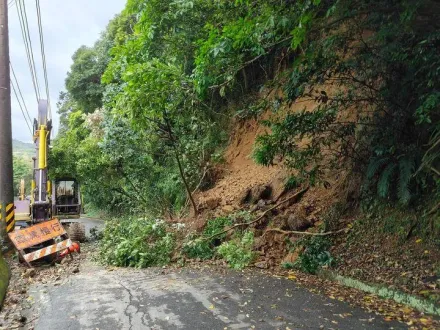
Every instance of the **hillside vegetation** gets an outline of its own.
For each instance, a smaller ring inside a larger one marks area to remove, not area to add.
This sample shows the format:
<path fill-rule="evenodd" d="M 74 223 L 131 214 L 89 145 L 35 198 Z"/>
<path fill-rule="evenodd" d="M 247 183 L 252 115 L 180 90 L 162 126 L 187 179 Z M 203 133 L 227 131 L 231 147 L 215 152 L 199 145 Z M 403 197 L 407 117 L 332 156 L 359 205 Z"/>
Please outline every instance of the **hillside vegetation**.
<path fill-rule="evenodd" d="M 421 241 L 438 248 L 440 241 L 439 199 L 440 107 L 440 2 L 432 0 L 325 1 L 321 0 L 235 0 L 128 0 L 125 9 L 111 21 L 93 47 L 83 46 L 76 51 L 58 104 L 62 127 L 50 155 L 51 174 L 75 176 L 81 181 L 85 200 L 90 206 L 113 215 L 157 217 L 184 222 L 197 229 L 202 238 L 191 236 L 184 249 L 189 256 L 212 257 L 219 244 L 218 252 L 234 267 L 240 268 L 254 261 L 256 256 L 248 250 L 260 243 L 263 224 L 251 232 L 243 230 L 233 235 L 223 235 L 220 228 L 255 219 L 253 215 L 240 213 L 223 218 L 205 210 L 223 207 L 222 213 L 232 213 L 238 206 L 220 200 L 244 182 L 251 186 L 281 175 L 282 187 L 278 196 L 256 206 L 264 209 L 266 203 L 276 203 L 281 196 L 306 188 L 304 213 L 319 230 L 340 230 L 344 225 L 352 229 L 348 241 L 339 242 L 355 254 L 382 246 L 373 239 L 411 240 L 416 248 Z M 118 265 L 152 265 L 156 257 L 145 254 L 150 242 L 143 238 L 134 219 L 132 227 L 116 227 L 107 231 L 120 240 L 121 251 L 103 257 Z M 332 243 L 326 238 L 288 242 L 301 259 L 286 263 L 286 267 L 297 266 L 312 273 L 321 266 L 332 267 L 336 261 L 329 253 Z M 272 225 L 280 221 L 280 236 L 263 235 L 271 247 L 286 243 L 286 229 L 292 229 L 287 213 L 302 214 L 299 208 L 270 212 Z M 428 274 L 440 273 L 437 254 L 426 249 L 414 273 L 425 275 L 423 267 L 431 267 Z M 233 181 L 218 181 L 225 175 L 235 176 Z M 244 149 L 251 152 L 240 155 L 241 160 L 231 164 Z M 255 203 L 245 194 L 240 201 Z M 310 224 L 293 226 L 305 231 Z M 168 242 L 166 231 L 157 236 Z M 419 276 L 413 287 L 422 285 Z M 331 191 L 331 198 L 322 192 Z M 285 221 L 275 216 L 287 216 Z"/>
<path fill-rule="evenodd" d="M 439 6 L 437 1 L 202 1 L 151 1 L 129 0 L 124 11 L 113 20 L 93 47 L 81 47 L 73 56 L 73 64 L 66 80 L 66 92 L 60 96 L 61 132 L 55 144 L 52 160 L 55 172 L 66 171 L 81 178 L 89 201 L 98 207 L 116 211 L 177 212 L 185 203 L 185 195 L 196 187 L 206 169 L 221 160 L 221 148 L 227 140 L 229 118 L 252 116 L 266 110 L 284 114 L 266 122 L 271 132 L 258 137 L 254 155 L 257 162 L 269 166 L 276 161 L 296 170 L 295 181 L 320 185 L 323 172 L 329 168 L 343 168 L 367 179 L 364 187 L 385 200 L 413 206 L 426 194 L 437 193 L 437 165 L 439 85 L 439 37 L 436 16 Z M 313 99 L 317 104 L 312 110 L 293 113 L 282 111 L 298 99 Z M 281 92 L 274 99 L 265 97 L 274 88 Z M 309 141 L 303 147 L 297 143 L 305 138 Z"/>

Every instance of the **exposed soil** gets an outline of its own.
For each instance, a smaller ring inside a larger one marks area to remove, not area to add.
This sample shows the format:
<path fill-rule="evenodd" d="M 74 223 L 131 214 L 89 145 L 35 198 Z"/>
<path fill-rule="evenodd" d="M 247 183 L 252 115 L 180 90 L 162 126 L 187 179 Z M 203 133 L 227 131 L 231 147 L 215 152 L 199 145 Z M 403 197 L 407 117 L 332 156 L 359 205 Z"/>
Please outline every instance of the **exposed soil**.
<path fill-rule="evenodd" d="M 267 167 L 257 165 L 252 158 L 252 153 L 254 142 L 257 136 L 264 133 L 265 129 L 254 119 L 238 122 L 236 127 L 231 136 L 230 144 L 224 155 L 226 164 L 223 170 L 223 178 L 219 180 L 213 188 L 205 192 L 201 192 L 197 195 L 198 203 L 202 209 L 208 209 L 213 210 L 218 208 L 227 210 L 237 209 L 246 197 L 249 190 L 257 186 L 268 184 L 275 178 L 281 178 L 285 176 L 283 169 L 279 166 Z"/>
<path fill-rule="evenodd" d="M 414 294 L 430 300 L 440 302 L 440 276 L 439 272 L 440 260 L 440 251 L 434 246 L 425 244 L 424 240 L 417 237 L 413 237 L 403 240 L 395 235 L 381 233 L 363 228 L 359 228 L 351 233 L 351 235 L 338 237 L 331 252 L 340 259 L 335 270 L 342 275 L 356 278 L 371 283 L 379 283 L 391 288 L 396 288 L 407 293 Z"/>
<path fill-rule="evenodd" d="M 336 269 L 338 273 L 371 283 L 378 283 L 426 298 L 440 300 L 440 253 L 435 247 L 413 237 L 403 241 L 391 234 L 378 234 L 377 230 L 354 227 L 349 234 L 342 233 L 334 238 L 334 245 L 331 252 L 338 262 Z M 223 176 L 212 189 L 197 194 L 198 202 L 204 214 L 197 219 L 196 230 L 201 230 L 208 219 L 240 210 L 250 210 L 256 217 L 277 202 L 297 192 L 301 188 L 288 192 L 283 189 L 288 173 L 281 164 L 269 167 L 258 166 L 251 157 L 255 138 L 266 130 L 256 119 L 238 122 L 232 135 L 230 144 L 225 153 L 226 169 Z M 272 212 L 253 228 L 256 238 L 255 248 L 259 255 L 258 264 L 260 268 L 278 269 L 283 261 L 294 262 L 298 256 L 298 251 L 290 254 L 288 240 L 295 242 L 299 235 L 286 235 L 275 232 L 271 232 L 261 236 L 267 228 L 277 228 L 285 230 L 315 231 L 322 230 L 324 221 L 332 207 L 339 202 L 345 205 L 355 198 L 354 193 L 359 190 L 360 181 L 355 178 L 347 178 L 346 173 L 327 173 L 327 187 L 311 187 L 300 200 L 292 203 L 285 203 Z M 330 230 L 340 229 L 345 227 L 352 228 L 360 214 L 354 210 L 349 218 L 333 219 Z"/>

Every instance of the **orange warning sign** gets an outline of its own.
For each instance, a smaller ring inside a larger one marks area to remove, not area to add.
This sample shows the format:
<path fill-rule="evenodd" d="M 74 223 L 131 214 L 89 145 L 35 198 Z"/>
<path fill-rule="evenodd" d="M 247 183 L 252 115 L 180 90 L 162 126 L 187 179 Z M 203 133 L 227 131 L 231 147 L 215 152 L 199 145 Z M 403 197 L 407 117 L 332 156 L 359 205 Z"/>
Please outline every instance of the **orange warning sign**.
<path fill-rule="evenodd" d="M 67 233 L 57 219 L 53 219 L 55 220 L 46 221 L 36 225 L 9 233 L 9 237 L 17 249 L 20 250 L 33 246 Z"/>

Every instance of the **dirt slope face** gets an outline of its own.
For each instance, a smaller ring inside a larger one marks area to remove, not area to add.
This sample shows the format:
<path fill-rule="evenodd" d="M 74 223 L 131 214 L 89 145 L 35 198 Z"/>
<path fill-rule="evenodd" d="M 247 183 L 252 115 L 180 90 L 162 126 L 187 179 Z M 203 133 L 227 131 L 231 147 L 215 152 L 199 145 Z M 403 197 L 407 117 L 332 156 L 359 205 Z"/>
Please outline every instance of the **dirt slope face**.
<path fill-rule="evenodd" d="M 416 235 L 410 236 L 411 226 L 399 230 L 405 233 L 403 238 L 389 226 L 398 226 L 398 220 L 410 216 L 410 212 L 393 214 L 398 210 L 389 210 L 391 215 L 380 215 L 377 219 L 371 215 L 362 213 L 359 208 L 359 189 L 362 179 L 359 175 L 350 175 L 349 170 L 328 170 L 323 178 L 327 184 L 309 188 L 298 200 L 279 204 L 304 188 L 300 187 L 291 191 L 285 191 L 285 183 L 290 173 L 280 164 L 269 167 L 257 165 L 252 158 L 253 149 L 256 138 L 267 130 L 260 121 L 269 119 L 269 112 L 256 119 L 249 119 L 236 122 L 227 148 L 224 154 L 226 162 L 222 175 L 213 188 L 203 192 L 198 192 L 196 196 L 202 215 L 194 222 L 196 229 L 200 231 L 209 219 L 233 213 L 239 210 L 249 210 L 256 219 L 269 210 L 262 220 L 248 227 L 255 235 L 254 251 L 259 255 L 254 265 L 259 268 L 277 268 L 286 263 L 293 264 L 304 250 L 301 239 L 303 235 L 288 235 L 285 231 L 340 231 L 339 235 L 329 236 L 332 246 L 329 251 L 338 263 L 332 269 L 340 274 L 364 281 L 397 288 L 402 291 L 432 300 L 438 300 L 440 296 L 440 255 L 433 245 Z M 305 102 L 294 106 L 288 111 L 297 111 L 314 107 L 313 101 L 304 106 Z M 293 250 L 291 246 L 295 244 L 298 248 Z"/>
<path fill-rule="evenodd" d="M 208 217 L 227 214 L 239 209 L 249 209 L 254 212 L 258 203 L 258 210 L 264 210 L 266 205 L 275 203 L 296 191 L 285 192 L 285 184 L 291 173 L 280 163 L 267 167 L 256 164 L 252 157 L 254 145 L 257 137 L 266 133 L 269 129 L 261 123 L 265 120 L 274 120 L 278 117 L 283 117 L 288 113 L 293 113 L 303 111 L 311 111 L 319 104 L 310 98 L 294 102 L 290 107 L 280 110 L 275 114 L 269 110 L 262 114 L 256 119 L 237 120 L 232 131 L 229 144 L 224 154 L 226 164 L 222 170 L 222 176 L 215 184 L 213 188 L 196 194 L 199 209 Z M 340 170 L 337 174 L 329 172 L 325 179 L 329 184 L 325 187 L 313 187 L 304 195 L 300 203 L 293 205 L 283 205 L 277 209 L 277 213 L 285 218 L 281 223 L 287 222 L 287 218 L 294 213 L 304 215 L 312 224 L 320 220 L 316 211 L 323 211 L 337 199 L 337 192 L 343 182 L 343 174 Z M 276 91 L 269 94 L 269 98 L 282 97 L 282 91 Z M 304 145 L 310 142 L 305 139 L 298 144 Z M 283 229 L 298 229 L 294 227 Z"/>
<path fill-rule="evenodd" d="M 289 174 L 284 167 L 280 164 L 268 167 L 257 165 L 252 158 L 253 149 L 256 138 L 270 129 L 260 123 L 265 120 L 274 119 L 278 116 L 283 117 L 288 113 L 313 110 L 319 104 L 309 98 L 295 102 L 285 109 L 279 110 L 277 116 L 269 110 L 262 114 L 256 119 L 237 120 L 234 125 L 229 144 L 224 154 L 226 164 L 223 170 L 223 177 L 216 182 L 215 186 L 211 189 L 203 192 L 199 192 L 197 196 L 199 207 L 207 210 L 223 209 L 226 213 L 238 208 L 246 202 L 252 204 L 257 202 L 261 199 L 276 201 L 284 191 L 284 186 Z M 282 91 L 273 91 L 267 96 L 272 99 L 276 97 L 283 97 Z M 302 143 L 306 144 L 309 141 L 303 140 Z M 265 185 L 269 190 L 265 191 Z"/>
<path fill-rule="evenodd" d="M 274 186 L 278 188 L 286 175 L 285 171 L 279 166 L 268 167 L 257 165 L 252 158 L 253 147 L 256 137 L 264 132 L 266 128 L 260 125 L 258 120 L 250 119 L 251 120 L 241 121 L 237 123 L 232 133 L 229 145 L 224 155 L 226 163 L 223 172 L 223 176 L 212 189 L 202 192 L 197 195 L 200 208 L 209 210 L 220 209 L 229 212 L 238 208 L 247 198 L 251 198 L 248 194 L 250 189 L 276 182 Z M 272 193 L 277 193 L 277 190 Z"/>

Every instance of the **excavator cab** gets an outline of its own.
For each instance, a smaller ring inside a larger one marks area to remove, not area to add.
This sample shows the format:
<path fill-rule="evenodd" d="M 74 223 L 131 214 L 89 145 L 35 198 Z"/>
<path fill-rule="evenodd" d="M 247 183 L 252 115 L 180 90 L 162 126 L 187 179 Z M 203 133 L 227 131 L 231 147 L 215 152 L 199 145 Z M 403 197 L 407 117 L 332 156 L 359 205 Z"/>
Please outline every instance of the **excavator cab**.
<path fill-rule="evenodd" d="M 54 216 L 61 219 L 78 218 L 80 217 L 81 209 L 81 197 L 80 193 L 79 184 L 74 178 L 61 178 L 53 181 L 52 188 L 52 204 L 53 208 L 52 212 Z"/>

